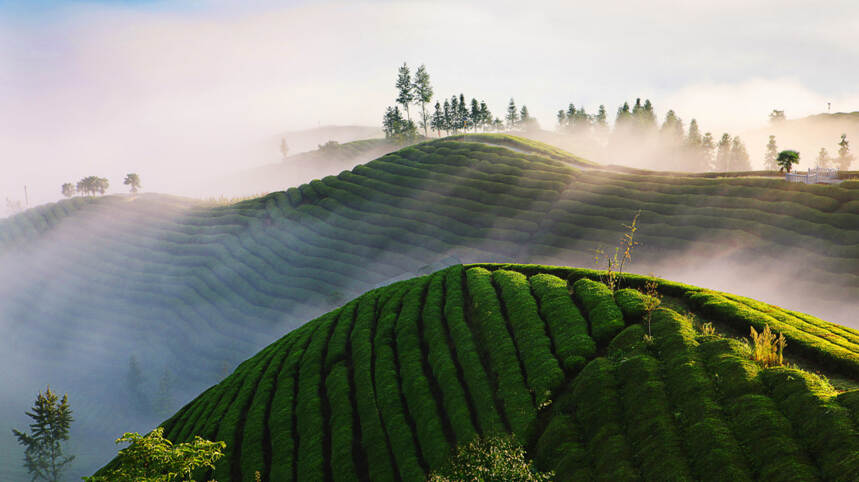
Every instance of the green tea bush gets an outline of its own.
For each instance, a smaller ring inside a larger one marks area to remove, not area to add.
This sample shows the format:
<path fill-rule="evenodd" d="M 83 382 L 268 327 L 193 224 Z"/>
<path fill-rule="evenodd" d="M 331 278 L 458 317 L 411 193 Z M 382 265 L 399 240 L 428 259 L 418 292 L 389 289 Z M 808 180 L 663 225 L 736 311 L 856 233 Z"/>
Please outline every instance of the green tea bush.
<path fill-rule="evenodd" d="M 537 274 L 529 278 L 531 288 L 539 300 L 540 314 L 546 321 L 556 349 L 565 370 L 572 372 L 580 370 L 588 360 L 596 354 L 596 344 L 593 339 L 588 336 L 588 324 L 573 302 L 569 294 L 566 281 L 550 274 Z"/>
<path fill-rule="evenodd" d="M 488 375 L 483 366 L 475 340 L 465 318 L 465 312 L 467 305 L 463 291 L 465 272 L 462 266 L 454 266 L 444 271 L 444 290 L 445 294 L 444 317 L 447 322 L 452 340 L 463 372 L 463 376 L 474 404 L 479 427 L 474 427 L 480 432 L 486 434 L 501 433 L 505 428 L 501 420 L 500 406 L 496 409 L 493 392 Z"/>
<path fill-rule="evenodd" d="M 586 440 L 593 465 L 596 473 L 606 480 L 633 480 L 639 478 L 638 471 L 634 468 L 631 452 L 622 427 L 621 410 L 617 388 L 617 382 L 613 373 L 613 363 L 604 358 L 596 358 L 584 367 L 574 381 L 572 395 L 575 406 L 576 419 Z"/>
<path fill-rule="evenodd" d="M 354 377 L 355 397 L 361 429 L 362 445 L 366 451 L 369 473 L 371 480 L 391 480 L 395 478 L 393 461 L 388 453 L 391 449 L 382 424 L 376 398 L 372 366 L 374 356 L 372 342 L 373 327 L 376 322 L 376 315 L 378 292 L 370 292 L 360 298 L 354 327 L 350 337 L 352 348 L 352 360 Z"/>
<path fill-rule="evenodd" d="M 444 407 L 441 403 L 437 403 L 429 382 L 423 371 L 424 355 L 421 348 L 421 342 L 418 323 L 421 316 L 422 297 L 430 279 L 425 277 L 414 283 L 403 299 L 403 305 L 397 318 L 395 328 L 395 339 L 402 390 L 409 413 L 414 422 L 421 451 L 428 464 L 433 467 L 440 466 L 447 458 L 450 446 L 444 432 L 442 417 L 447 417 L 444 412 L 439 413 L 439 409 Z"/>
<path fill-rule="evenodd" d="M 574 294 L 587 311 L 590 322 L 592 336 L 598 344 L 607 343 L 625 327 L 622 313 L 615 303 L 611 290 L 601 283 L 587 279 L 581 279 L 573 284 Z"/>
<path fill-rule="evenodd" d="M 551 393 L 557 389 L 564 380 L 564 374 L 551 350 L 551 340 L 546 335 L 546 323 L 541 319 L 526 276 L 514 271 L 497 270 L 492 273 L 492 280 L 499 289 L 501 301 L 506 309 L 506 315 L 513 332 L 519 356 L 525 368 L 529 385 L 534 394 L 538 407 L 551 398 Z"/>
<path fill-rule="evenodd" d="M 460 381 L 458 372 L 463 368 L 457 366 L 452 355 L 455 351 L 446 326 L 444 322 L 444 296 L 445 272 L 434 274 L 430 282 L 422 312 L 423 334 L 428 353 L 426 359 L 439 386 L 443 400 L 444 410 L 449 418 L 457 441 L 462 442 L 472 439 L 477 433 L 472 421 L 471 404 L 466 396 L 464 380 Z"/>
<path fill-rule="evenodd" d="M 466 272 L 468 290 L 471 301 L 469 307 L 471 318 L 478 328 L 481 348 L 486 352 L 493 368 L 497 395 L 502 401 L 505 413 L 515 434 L 524 434 L 526 429 L 535 416 L 535 406 L 524 379 L 519 354 L 501 312 L 501 308 L 491 280 L 491 273 L 483 268 L 471 268 Z"/>
<path fill-rule="evenodd" d="M 397 314 L 401 306 L 403 292 L 383 303 L 376 322 L 376 329 L 373 345 L 375 360 L 375 390 L 380 412 L 393 452 L 401 477 L 406 480 L 417 480 L 425 478 L 425 474 L 419 461 L 421 447 L 416 447 L 412 431 L 404 429 L 410 426 L 405 412 L 406 408 L 402 403 L 400 381 L 398 376 L 394 348 L 394 330 Z"/>
<path fill-rule="evenodd" d="M 823 477 L 828 480 L 840 480 L 847 481 L 859 479 L 859 438 L 849 412 L 832 399 L 835 394 L 834 389 L 816 376 L 791 368 L 778 367 L 761 371 L 761 378 L 784 413 L 790 420 L 796 431 L 801 436 L 823 472 Z"/>

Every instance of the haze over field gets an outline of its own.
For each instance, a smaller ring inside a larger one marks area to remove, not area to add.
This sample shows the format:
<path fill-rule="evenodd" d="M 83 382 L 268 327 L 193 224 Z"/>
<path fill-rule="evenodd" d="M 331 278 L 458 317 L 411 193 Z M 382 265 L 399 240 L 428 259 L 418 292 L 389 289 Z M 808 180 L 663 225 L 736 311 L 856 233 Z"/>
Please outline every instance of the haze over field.
<path fill-rule="evenodd" d="M 617 106 L 636 97 L 653 99 L 660 121 L 670 107 L 686 122 L 695 116 L 705 131 L 736 133 L 763 125 L 772 108 L 784 109 L 790 119 L 825 111 L 829 101 L 833 112 L 856 110 L 859 94 L 853 81 L 859 72 L 854 38 L 859 10 L 854 1 L 829 2 L 825 11 L 805 2 L 725 2 L 693 6 L 683 2 L 471 2 L 260 2 L 202 1 L 177 3 L 165 1 L 89 2 L 43 0 L 0 3 L 0 199 L 23 200 L 23 186 L 28 185 L 31 206 L 60 198 L 59 184 L 93 174 L 110 178 L 113 192 L 122 191 L 121 180 L 126 172 L 139 172 L 148 191 L 215 197 L 224 193 L 206 190 L 206 182 L 192 182 L 278 161 L 277 138 L 283 132 L 330 124 L 377 126 L 392 95 L 392 70 L 404 60 L 411 65 L 427 63 L 438 96 L 461 92 L 485 98 L 495 112 L 501 112 L 510 96 L 528 106 L 544 128 L 553 129 L 555 111 L 570 102 L 594 112 L 598 104 L 606 104 L 611 119 Z M 753 155 L 763 147 L 747 144 Z"/>

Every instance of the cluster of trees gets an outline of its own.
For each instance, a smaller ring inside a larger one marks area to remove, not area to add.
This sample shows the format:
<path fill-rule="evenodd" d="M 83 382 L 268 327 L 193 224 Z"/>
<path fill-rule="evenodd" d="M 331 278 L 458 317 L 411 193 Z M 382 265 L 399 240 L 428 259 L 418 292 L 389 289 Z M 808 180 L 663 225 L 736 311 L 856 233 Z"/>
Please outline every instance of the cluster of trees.
<path fill-rule="evenodd" d="M 825 147 L 821 147 L 817 157 L 817 163 L 818 167 L 828 168 L 833 167 L 837 168 L 840 170 L 849 170 L 850 167 L 855 157 L 850 152 L 849 143 L 846 134 L 842 134 L 840 140 L 837 144 L 839 147 L 837 157 L 832 157 Z"/>
<path fill-rule="evenodd" d="M 399 69 L 395 85 L 397 90 L 396 105 L 386 107 L 382 125 L 387 138 L 410 139 L 416 138 L 419 130 L 423 130 L 423 136 L 429 136 L 430 129 L 439 136 L 468 132 L 479 132 L 498 131 L 518 129 L 527 130 L 538 128 L 536 119 L 530 116 L 527 107 L 523 105 L 521 109 L 517 109 L 515 102 L 511 97 L 504 121 L 492 115 L 485 101 L 471 98 L 469 102 L 463 94 L 453 95 L 448 99 L 436 101 L 430 114 L 427 109 L 434 97 L 434 93 L 426 67 L 422 64 L 412 77 L 409 67 L 405 62 Z M 411 117 L 411 107 L 420 107 L 416 123 Z"/>
<path fill-rule="evenodd" d="M 75 184 L 69 182 L 62 184 L 61 189 L 63 196 L 70 198 L 77 194 L 91 196 L 97 194 L 104 195 L 109 187 L 109 179 L 97 176 L 86 176 Z M 141 187 L 141 183 L 139 175 L 135 173 L 128 173 L 124 179 L 123 185 L 128 185 L 131 193 L 137 193 Z"/>
<path fill-rule="evenodd" d="M 672 110 L 667 111 L 661 126 L 658 121 L 653 103 L 648 99 L 637 98 L 633 104 L 625 102 L 617 108 L 613 130 L 609 128 L 605 105 L 600 105 L 596 114 L 589 114 L 583 106 L 578 108 L 572 103 L 557 112 L 557 131 L 576 136 L 580 140 L 588 140 L 595 145 L 606 145 L 600 151 L 608 154 L 609 160 L 630 156 L 650 158 L 662 168 L 695 171 L 726 171 L 749 170 L 751 166 L 747 148 L 739 137 L 724 133 L 717 140 L 711 132 L 702 133 L 696 119 L 691 119 L 687 131 L 681 118 Z"/>

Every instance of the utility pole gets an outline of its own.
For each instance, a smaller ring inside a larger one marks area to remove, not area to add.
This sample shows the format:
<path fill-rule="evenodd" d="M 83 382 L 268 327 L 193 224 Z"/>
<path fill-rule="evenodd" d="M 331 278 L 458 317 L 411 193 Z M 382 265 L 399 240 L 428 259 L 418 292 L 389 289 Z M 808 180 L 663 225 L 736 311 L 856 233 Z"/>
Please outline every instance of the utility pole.
<path fill-rule="evenodd" d="M 29 207 L 28 190 L 26 185 L 24 185 L 25 204 L 25 209 L 28 209 Z"/>

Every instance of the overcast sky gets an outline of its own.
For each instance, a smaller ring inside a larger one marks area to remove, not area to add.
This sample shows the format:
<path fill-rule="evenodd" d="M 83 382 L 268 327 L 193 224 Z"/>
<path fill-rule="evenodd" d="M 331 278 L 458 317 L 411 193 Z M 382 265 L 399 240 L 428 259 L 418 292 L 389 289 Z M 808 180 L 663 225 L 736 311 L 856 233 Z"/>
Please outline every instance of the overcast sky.
<path fill-rule="evenodd" d="M 396 68 L 405 60 L 411 67 L 426 63 L 438 97 L 459 93 L 485 99 L 499 116 L 511 96 L 528 107 L 545 128 L 554 126 L 554 113 L 571 101 L 593 112 L 603 102 L 612 116 L 619 104 L 639 96 L 652 98 L 660 117 L 671 107 L 686 121 L 695 116 L 704 130 L 735 132 L 765 123 L 767 113 L 777 106 L 791 118 L 824 111 L 831 101 L 833 112 L 859 110 L 859 2 L 751 1 L 688 2 L 684 1 L 434 2 L 114 1 L 0 1 L 0 199 L 21 199 L 24 184 L 29 186 L 32 204 L 57 199 L 60 184 L 92 174 L 108 177 L 116 193 L 126 172 L 137 171 L 150 190 L 180 192 L 183 177 L 275 162 L 278 156 L 275 137 L 283 131 L 329 124 L 379 124 L 385 106 L 393 103 Z"/>

